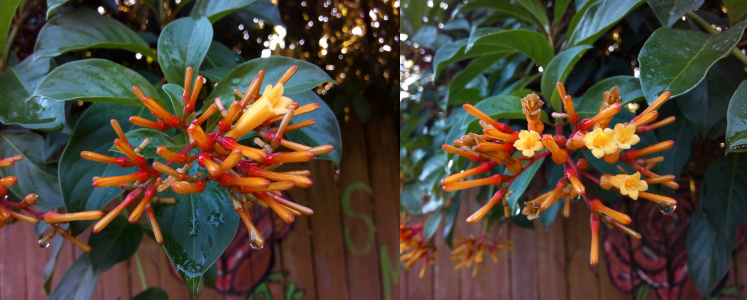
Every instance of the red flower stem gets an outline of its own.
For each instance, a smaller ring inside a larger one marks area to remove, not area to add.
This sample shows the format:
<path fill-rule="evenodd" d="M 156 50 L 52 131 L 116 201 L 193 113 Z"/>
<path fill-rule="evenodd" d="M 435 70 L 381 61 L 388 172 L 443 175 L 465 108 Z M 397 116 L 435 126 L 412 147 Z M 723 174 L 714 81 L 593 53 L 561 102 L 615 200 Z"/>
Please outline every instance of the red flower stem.
<path fill-rule="evenodd" d="M 588 173 L 586 173 L 585 171 L 584 176 L 590 180 L 591 180 L 597 184 L 601 183 L 600 182 L 599 179 L 593 176 Z"/>
<path fill-rule="evenodd" d="M 39 213 L 27 207 L 25 208 L 20 206 L 20 203 L 16 203 L 6 200 L 0 200 L 0 204 L 5 205 L 7 209 L 8 206 L 12 207 L 17 208 L 34 216 L 38 219 L 43 220 L 43 213 Z"/>

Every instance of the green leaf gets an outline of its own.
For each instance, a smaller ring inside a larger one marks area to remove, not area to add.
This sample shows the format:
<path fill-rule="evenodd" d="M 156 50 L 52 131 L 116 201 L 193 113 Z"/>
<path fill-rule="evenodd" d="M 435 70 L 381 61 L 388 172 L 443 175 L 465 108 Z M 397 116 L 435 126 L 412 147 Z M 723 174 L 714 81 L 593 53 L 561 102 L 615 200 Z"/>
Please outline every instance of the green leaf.
<path fill-rule="evenodd" d="M 201 193 L 185 195 L 179 195 L 169 192 L 177 197 L 178 201 L 173 205 L 162 205 L 157 207 L 156 215 L 162 231 L 164 240 L 163 247 L 177 270 L 184 280 L 194 298 L 199 288 L 201 276 L 208 270 L 223 253 L 234 237 L 238 227 L 239 219 L 228 197 L 227 190 L 214 181 L 208 181 L 205 190 Z M 191 171 L 195 172 L 197 168 L 193 167 Z"/>
<path fill-rule="evenodd" d="M 553 190 L 557 183 L 563 176 L 564 166 L 552 163 L 554 164 L 548 164 L 546 168 L 545 174 L 547 181 L 547 186 L 542 190 L 542 194 Z M 550 207 L 540 213 L 540 217 L 539 218 L 544 228 L 547 228 L 553 223 L 557 216 L 558 211 L 564 206 L 564 199 L 561 199 L 554 204 Z"/>
<path fill-rule="evenodd" d="M 727 111 L 726 147 L 726 153 L 739 152 L 744 152 L 747 148 L 747 100 L 747 80 L 743 80 L 734 93 L 729 103 Z"/>
<path fill-rule="evenodd" d="M 596 115 L 603 101 L 603 94 L 615 86 L 619 86 L 620 96 L 625 104 L 639 100 L 644 98 L 639 79 L 632 76 L 620 75 L 607 78 L 598 82 L 588 89 L 583 96 L 575 99 L 574 104 L 576 112 L 581 116 Z"/>
<path fill-rule="evenodd" d="M 275 56 L 266 58 L 257 58 L 241 64 L 226 75 L 210 94 L 206 99 L 211 99 L 234 94 L 234 88 L 244 92 L 261 69 L 265 71 L 264 85 L 273 84 L 291 67 L 295 65 L 298 69 L 294 76 L 284 85 L 284 94 L 294 94 L 309 90 L 321 84 L 328 82 L 336 82 L 319 67 L 308 62 L 286 57 Z"/>
<path fill-rule="evenodd" d="M 89 238 L 88 242 L 92 249 L 89 255 L 91 266 L 98 272 L 102 272 L 109 269 L 119 262 L 129 259 L 136 251 L 142 239 L 143 233 L 143 227 L 138 224 L 132 224 L 123 216 L 118 216 L 99 233 L 93 233 Z"/>
<path fill-rule="evenodd" d="M 676 99 L 681 112 L 690 120 L 695 123 L 702 134 L 706 135 L 711 127 L 721 120 L 726 114 L 731 96 L 732 96 L 732 91 L 736 90 L 744 76 L 744 70 L 739 61 L 730 57 L 717 61 L 712 69 L 700 83 L 695 88 Z"/>
<path fill-rule="evenodd" d="M 7 0 L 0 2 L 0 54 L 5 53 L 5 46 L 9 31 L 11 23 L 16 10 L 21 2 L 21 0 Z"/>
<path fill-rule="evenodd" d="M 657 130 L 656 135 L 659 140 L 675 140 L 673 148 L 662 152 L 659 154 L 666 158 L 663 162 L 659 163 L 662 173 L 666 175 L 671 174 L 678 178 L 682 170 L 689 160 L 692 151 L 692 147 L 698 137 L 697 133 L 697 129 L 693 123 L 680 115 L 677 115 L 674 123 L 663 127 Z"/>
<path fill-rule="evenodd" d="M 74 132 L 59 161 L 59 179 L 66 208 L 68 212 L 77 212 L 100 209 L 117 196 L 122 194 L 122 190 L 115 187 L 93 188 L 92 183 L 93 176 L 108 177 L 135 173 L 138 169 L 134 167 L 128 168 L 85 160 L 79 156 L 83 150 L 116 157 L 123 156 L 117 153 L 107 152 L 117 135 L 110 125 L 110 119 L 116 119 L 126 133 L 136 127 L 127 121 L 133 115 L 143 116 L 150 113 L 145 107 L 131 106 L 112 103 L 93 103 L 81 116 L 75 126 Z M 91 222 L 81 222 L 71 222 L 71 230 L 74 235 L 81 233 Z"/>
<path fill-rule="evenodd" d="M 13 166 L 0 168 L 0 177 L 10 176 L 14 176 L 18 178 L 18 184 L 7 187 L 18 198 L 23 199 L 25 195 L 33 193 L 38 194 L 37 206 L 43 210 L 52 210 L 62 206 L 62 200 L 60 188 L 58 181 L 56 168 L 52 165 L 45 164 L 43 159 L 41 150 L 44 146 L 44 140 L 42 136 L 37 133 L 7 130 L 0 132 L 0 157 L 11 157 L 17 155 L 23 155 L 23 160 L 16 162 Z"/>
<path fill-rule="evenodd" d="M 226 75 L 236 68 L 236 65 L 227 65 L 218 68 L 206 69 L 200 71 L 199 74 L 202 75 L 210 80 L 217 82 L 223 81 L 221 80 L 226 77 Z"/>
<path fill-rule="evenodd" d="M 713 227 L 709 220 L 710 216 L 701 210 L 697 208 L 690 218 L 689 223 L 686 241 L 688 274 L 696 288 L 702 296 L 707 297 L 711 295 L 711 287 L 722 279 L 727 273 L 735 238 L 733 232 L 727 235 Z"/>
<path fill-rule="evenodd" d="M 512 184 L 508 187 L 507 196 L 506 198 L 508 202 L 510 208 L 514 208 L 518 200 L 524 193 L 529 184 L 534 177 L 539 168 L 544 161 L 545 157 L 543 157 L 538 160 L 534 162 L 531 166 L 527 167 L 530 161 L 524 161 L 523 165 L 526 169 L 519 175 L 513 180 Z M 505 174 L 513 174 L 506 170 Z M 508 193 L 512 193 L 509 196 Z"/>
<path fill-rule="evenodd" d="M 468 56 L 463 52 L 469 39 L 462 39 L 445 45 L 441 47 L 437 50 L 433 60 L 434 72 L 434 80 L 438 78 L 446 67 L 457 61 L 468 58 L 473 56 Z"/>
<path fill-rule="evenodd" d="M 46 17 L 47 19 L 63 5 L 71 1 L 72 0 L 47 0 L 47 7 Z"/>
<path fill-rule="evenodd" d="M 88 253 L 83 253 L 64 274 L 53 290 L 48 299 L 53 300 L 87 300 L 91 298 L 99 273 L 94 270 L 90 263 Z"/>
<path fill-rule="evenodd" d="M 151 287 L 147 289 L 134 296 L 131 300 L 167 300 L 169 299 L 168 295 L 163 289 L 156 287 Z"/>
<path fill-rule="evenodd" d="M 252 3 L 238 11 L 238 15 L 245 15 L 244 20 L 252 20 L 255 18 L 266 22 L 272 25 L 276 25 L 283 26 L 281 18 L 278 7 L 269 0 L 257 0 Z"/>
<path fill-rule="evenodd" d="M 218 68 L 226 66 L 230 66 L 235 67 L 238 63 L 243 62 L 243 58 L 235 52 L 230 49 L 225 45 L 221 43 L 216 41 L 212 41 L 209 48 L 204 60 L 202 67 L 206 69 L 211 68 Z"/>
<path fill-rule="evenodd" d="M 342 152 L 342 141 L 340 129 L 333 112 L 321 98 L 314 91 L 306 91 L 298 94 L 286 95 L 301 105 L 312 103 L 318 103 L 319 107 L 316 111 L 301 115 L 295 116 L 291 119 L 291 124 L 310 119 L 315 119 L 315 125 L 296 130 L 287 133 L 287 139 L 302 144 L 312 147 L 322 145 L 329 144 L 333 146 L 334 150 L 327 154 L 321 155 L 315 158 L 332 160 L 337 165 L 339 165 Z"/>
<path fill-rule="evenodd" d="M 573 27 L 573 31 L 569 31 L 568 43 L 569 47 L 584 44 L 592 44 L 605 32 L 617 23 L 630 12 L 646 1 L 640 0 L 630 0 L 626 1 L 612 0 L 602 0 L 591 4 L 588 7 L 583 13 L 576 26 Z"/>
<path fill-rule="evenodd" d="M 506 56 L 506 53 L 500 53 L 496 54 L 492 54 L 479 57 L 471 61 L 468 66 L 464 68 L 461 72 L 454 76 L 449 84 L 448 99 L 448 104 L 451 105 L 465 103 L 473 103 L 483 97 L 479 94 L 475 95 L 469 95 L 468 91 L 473 89 L 469 87 L 469 83 L 477 77 L 482 76 L 483 73 L 501 59 Z M 477 89 L 479 92 L 485 89 Z"/>
<path fill-rule="evenodd" d="M 257 0 L 197 0 L 191 12 L 190 17 L 197 18 L 203 17 L 208 18 L 211 23 L 214 23 L 229 14 L 241 8 L 249 5 L 255 2 Z"/>
<path fill-rule="evenodd" d="M 506 15 L 540 27 L 542 26 L 529 10 L 525 9 L 521 4 L 510 1 L 479 0 L 478 0 L 473 0 L 459 7 L 456 12 L 463 13 L 472 10 L 491 9 L 498 13 Z"/>
<path fill-rule="evenodd" d="M 39 85 L 36 91 L 36 95 L 46 97 L 53 100 L 64 101 L 109 102 L 143 106 L 132 91 L 132 86 L 139 86 L 146 96 L 157 97 L 157 92 L 148 81 L 136 72 L 111 61 L 102 59 L 88 59 L 71 62 L 63 65 L 50 72 Z"/>
<path fill-rule="evenodd" d="M 443 235 L 444 240 L 447 240 L 447 244 L 451 244 L 450 239 L 451 235 L 452 235 L 456 219 L 459 209 L 461 201 L 457 199 L 454 199 L 447 209 L 446 216 L 445 215 Z"/>
<path fill-rule="evenodd" d="M 440 225 L 443 214 L 442 210 L 437 210 L 428 218 L 424 225 L 423 234 L 423 238 L 427 239 L 431 238 L 435 233 L 439 225 Z"/>
<path fill-rule="evenodd" d="M 17 124 L 31 129 L 58 130 L 64 126 L 65 116 L 63 103 L 46 98 L 33 95 L 40 82 L 54 66 L 53 60 L 49 58 L 39 59 L 28 58 L 19 64 L 0 74 L 0 121 L 5 124 Z"/>
<path fill-rule="evenodd" d="M 576 64 L 587 50 L 592 47 L 588 45 L 581 45 L 566 50 L 554 57 L 547 66 L 544 71 L 541 82 L 541 86 L 543 98 L 549 101 L 552 108 L 557 112 L 563 111 L 563 106 L 556 87 L 558 82 L 563 82 Z"/>
<path fill-rule="evenodd" d="M 546 66 L 554 56 L 553 48 L 545 38 L 539 33 L 535 31 L 522 29 L 514 29 L 510 30 L 506 30 L 484 35 L 476 39 L 471 47 L 467 46 L 466 54 L 476 56 L 499 52 L 520 52 L 526 55 L 535 61 L 540 66 Z"/>
<path fill-rule="evenodd" d="M 561 22 L 569 4 L 570 4 L 571 0 L 559 0 L 554 3 L 553 12 L 553 14 L 554 22 L 556 26 Z"/>
<path fill-rule="evenodd" d="M 134 32 L 125 25 L 114 19 L 101 15 L 94 11 L 85 9 L 76 9 L 62 14 L 48 21 L 40 31 L 34 49 L 36 57 L 52 57 L 73 51 L 98 48 L 111 49 L 121 49 L 143 54 L 150 57 L 156 57 L 148 45 Z"/>
<path fill-rule="evenodd" d="M 522 112 L 520 97 L 507 95 L 500 95 L 487 98 L 475 104 L 475 107 L 493 118 L 497 120 L 502 118 L 511 119 L 525 119 L 525 116 Z M 446 138 L 446 142 L 450 143 L 465 134 L 470 132 L 481 133 L 482 131 L 477 118 L 466 113 L 461 122 L 456 123 Z M 542 110 L 541 121 L 546 122 L 548 121 L 546 112 Z"/>
<path fill-rule="evenodd" d="M 549 31 L 549 23 L 546 11 L 544 6 L 537 0 L 517 0 L 517 3 L 527 10 L 533 17 L 541 26 L 544 31 Z"/>
<path fill-rule="evenodd" d="M 417 183 L 411 183 L 405 183 L 402 191 L 400 195 L 400 204 L 404 209 L 404 210 L 410 214 L 418 215 L 422 214 L 423 195 L 423 191 L 419 187 Z"/>
<path fill-rule="evenodd" d="M 686 93 L 697 85 L 704 77 L 709 68 L 718 60 L 727 55 L 740 39 L 744 30 L 747 26 L 747 22 L 739 22 L 727 31 L 717 35 L 712 35 L 695 31 L 664 28 L 657 29 L 646 42 L 640 52 L 639 57 L 641 85 L 649 105 L 664 91 L 670 91 L 673 97 Z"/>
<path fill-rule="evenodd" d="M 731 154 L 716 160 L 708 169 L 703 180 L 702 187 L 701 207 L 708 216 L 710 224 L 718 231 L 724 233 L 732 233 L 738 225 L 747 220 L 747 200 L 744 196 L 747 192 L 747 176 L 744 176 L 743 172 L 747 166 L 747 156 L 743 154 Z"/>
<path fill-rule="evenodd" d="M 654 13 L 659 20 L 663 27 L 671 28 L 673 24 L 677 22 L 685 13 L 698 8 L 703 4 L 704 0 L 688 0 L 680 1 L 658 0 L 649 0 L 648 3 Z"/>
<path fill-rule="evenodd" d="M 739 0 L 724 0 L 723 3 L 726 8 L 729 19 L 732 24 L 745 19 L 745 14 L 747 11 L 747 2 Z"/>
<path fill-rule="evenodd" d="M 53 238 L 51 245 L 51 253 L 50 258 L 45 265 L 42 274 L 45 280 L 43 288 L 46 294 L 50 295 L 52 282 L 61 250 L 65 240 L 62 236 L 58 235 Z"/>
<path fill-rule="evenodd" d="M 171 150 L 177 152 L 183 148 L 189 143 L 187 135 L 180 133 L 173 137 L 163 132 L 149 128 L 139 128 L 125 133 L 126 136 L 131 145 L 139 145 L 146 138 L 150 139 L 149 145 L 142 150 L 141 153 L 145 158 L 158 158 L 162 157 L 156 153 L 157 147 L 162 145 Z M 120 152 L 113 146 L 109 148 L 109 152 Z"/>
<path fill-rule="evenodd" d="M 164 84 L 161 88 L 165 91 L 168 96 L 175 114 L 182 119 L 184 110 L 183 102 L 184 88 L 178 85 L 167 83 L 169 84 Z"/>
<path fill-rule="evenodd" d="M 206 55 L 213 37 L 213 30 L 209 21 L 205 18 L 193 19 L 195 18 L 180 18 L 168 24 L 163 30 L 158 40 L 158 60 L 165 77 L 169 83 L 175 84 L 183 86 L 187 67 L 191 67 L 196 71 L 200 70 L 200 67 Z"/>

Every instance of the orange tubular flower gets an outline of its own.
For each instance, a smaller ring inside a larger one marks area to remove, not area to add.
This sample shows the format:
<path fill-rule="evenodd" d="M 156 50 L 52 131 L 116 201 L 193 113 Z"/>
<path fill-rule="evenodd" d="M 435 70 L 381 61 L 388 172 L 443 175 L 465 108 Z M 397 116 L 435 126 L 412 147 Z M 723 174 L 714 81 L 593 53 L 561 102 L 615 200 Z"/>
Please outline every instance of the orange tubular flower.
<path fill-rule="evenodd" d="M 534 131 L 538 133 L 542 133 L 544 129 L 544 124 L 540 121 L 541 113 L 541 109 L 544 103 L 536 94 L 533 93 L 522 99 L 521 98 L 522 108 L 522 112 L 526 117 L 528 124 L 528 128 L 530 131 Z"/>
<path fill-rule="evenodd" d="M 585 195 L 585 188 L 578 178 L 576 172 L 569 168 L 566 168 L 565 172 L 565 176 L 571 183 L 571 184 L 578 195 Z"/>
<path fill-rule="evenodd" d="M 472 115 L 485 122 L 489 125 L 498 130 L 505 133 L 510 134 L 514 132 L 510 127 L 504 124 L 493 119 L 486 114 L 470 104 L 464 104 L 463 109 Z"/>
<path fill-rule="evenodd" d="M 497 174 L 485 178 L 466 181 L 458 182 L 454 182 L 448 183 L 442 187 L 445 192 L 451 192 L 468 188 L 486 185 L 493 185 L 497 186 L 500 185 L 507 180 L 512 177 L 509 175 L 503 175 Z"/>
<path fill-rule="evenodd" d="M 252 188 L 264 188 L 269 187 L 271 183 L 267 179 L 259 177 L 235 177 L 231 175 L 226 174 L 221 178 L 219 183 L 223 186 L 227 187 L 236 186 L 242 186 Z"/>
<path fill-rule="evenodd" d="M 674 146 L 674 142 L 672 140 L 664 141 L 639 150 L 634 150 L 628 151 L 620 157 L 622 160 L 631 161 L 643 156 L 654 153 L 664 151 L 670 149 Z"/>
<path fill-rule="evenodd" d="M 642 126 L 636 129 L 636 133 L 643 133 L 671 124 L 676 120 L 676 116 L 670 116 L 653 124 L 649 125 Z"/>
<path fill-rule="evenodd" d="M 275 154 L 271 154 L 262 162 L 266 165 L 272 165 L 278 163 L 303 162 L 310 161 L 315 157 L 314 153 L 307 151 L 296 151 L 292 152 L 280 153 Z"/>
<path fill-rule="evenodd" d="M 235 139 L 222 137 L 216 137 L 216 142 L 226 150 L 231 151 L 235 149 L 239 149 L 245 157 L 260 162 L 264 161 L 266 157 L 266 153 L 260 149 L 245 146 L 238 144 Z"/>
<path fill-rule="evenodd" d="M 212 137 L 205 134 L 205 133 L 200 126 L 196 126 L 193 124 L 189 124 L 191 125 L 187 128 L 187 132 L 192 139 L 194 139 L 198 147 L 204 151 L 207 151 L 213 148 L 214 142 Z"/>
<path fill-rule="evenodd" d="M 250 245 L 255 249 L 259 249 L 264 246 L 265 242 L 261 235 L 252 222 L 248 213 L 243 207 L 243 206 L 233 194 L 229 193 L 231 199 L 235 209 L 237 213 L 240 217 L 245 225 L 250 238 Z"/>
<path fill-rule="evenodd" d="M 198 154 L 198 161 L 199 165 L 207 169 L 211 176 L 215 177 L 216 179 L 220 177 L 224 172 L 219 164 L 213 161 L 210 157 L 210 156 L 203 152 Z"/>
<path fill-rule="evenodd" d="M 154 234 L 154 237 L 158 244 L 163 244 L 163 237 L 161 231 L 151 204 L 150 203 L 146 205 L 146 213 L 150 222 L 150 224 Z"/>
<path fill-rule="evenodd" d="M 670 91 L 665 91 L 667 92 L 662 93 L 654 102 L 635 118 L 632 120 L 634 121 L 639 117 L 651 112 L 658 110 L 662 105 L 668 101 L 671 95 Z"/>
<path fill-rule="evenodd" d="M 90 211 L 74 213 L 67 213 L 63 214 L 57 213 L 53 211 L 49 211 L 43 214 L 43 220 L 48 224 L 69 222 L 72 221 L 89 220 L 100 219 L 104 214 L 100 211 Z"/>
<path fill-rule="evenodd" d="M 240 191 L 245 194 L 247 193 L 266 192 L 283 191 L 292 189 L 296 185 L 291 181 L 285 181 L 281 182 L 277 182 L 271 183 L 266 187 L 260 187 L 240 186 Z"/>
<path fill-rule="evenodd" d="M 157 149 L 156 153 L 160 156 L 168 160 L 174 161 L 180 164 L 186 164 L 194 160 L 195 159 L 185 154 L 177 153 L 173 152 L 169 150 L 164 146 L 159 146 Z"/>
<path fill-rule="evenodd" d="M 152 113 L 156 118 L 165 122 L 171 127 L 177 127 L 181 124 L 181 120 L 176 116 L 170 114 L 156 102 L 156 101 L 149 97 L 145 97 L 144 99 L 141 99 L 141 101 Z"/>
<path fill-rule="evenodd" d="M 117 165 L 121 167 L 129 167 L 133 166 L 132 162 L 127 158 L 124 157 L 116 158 L 87 151 L 82 151 L 80 155 L 84 159 L 92 161 Z"/>
<path fill-rule="evenodd" d="M 283 174 L 264 170 L 256 166 L 251 166 L 247 175 L 251 176 L 262 177 L 273 180 L 278 181 L 290 181 L 294 182 L 295 186 L 306 188 L 310 187 L 312 185 L 312 181 L 308 178 L 303 176 Z"/>
<path fill-rule="evenodd" d="M 568 156 L 568 152 L 564 149 L 559 148 L 554 138 L 550 135 L 545 134 L 542 139 L 542 143 L 552 154 L 551 159 L 557 164 L 563 164 L 567 162 Z"/>
<path fill-rule="evenodd" d="M 124 183 L 136 181 L 144 182 L 148 179 L 149 175 L 147 171 L 142 170 L 135 173 L 127 175 L 107 177 L 103 178 L 99 177 L 93 177 L 93 186 L 96 188 L 111 186 L 118 186 Z"/>
<path fill-rule="evenodd" d="M 639 115 L 635 118 L 631 120 L 631 124 L 633 124 L 637 126 L 638 127 L 642 127 L 647 124 L 651 122 L 652 122 L 658 118 L 658 112 L 656 111 L 651 111 L 644 114 L 643 113 Z"/>
<path fill-rule="evenodd" d="M 182 194 L 190 194 L 199 193 L 205 190 L 206 186 L 204 180 L 199 180 L 192 184 L 188 183 L 190 182 L 182 181 L 176 182 L 171 185 L 172 189 L 177 193 Z"/>
<path fill-rule="evenodd" d="M 480 220 L 488 213 L 490 209 L 503 199 L 507 191 L 506 186 L 495 193 L 493 197 L 483 206 L 478 210 L 467 218 L 466 223 L 474 223 Z"/>
<path fill-rule="evenodd" d="M 466 151 L 453 146 L 448 144 L 443 144 L 442 146 L 442 150 L 454 154 L 470 159 L 477 162 L 482 161 L 484 161 L 483 157 L 480 154 Z"/>
<path fill-rule="evenodd" d="M 590 217 L 590 224 L 592 235 L 591 245 L 590 250 L 590 265 L 596 266 L 598 262 L 599 248 L 599 243 L 598 232 L 600 223 L 598 218 L 596 214 L 592 213 Z"/>
<path fill-rule="evenodd" d="M 12 176 L 6 176 L 8 177 L 0 178 L 0 187 L 5 187 L 17 184 L 18 181 L 16 177 Z"/>
<path fill-rule="evenodd" d="M 137 116 L 132 116 L 129 118 L 129 122 L 133 124 L 133 125 L 150 128 L 155 129 L 161 131 L 168 129 L 168 127 L 166 123 L 162 121 L 161 122 L 157 122 L 153 121 Z"/>
<path fill-rule="evenodd" d="M 442 185 L 446 185 L 457 181 L 462 180 L 474 175 L 484 173 L 489 171 L 497 166 L 496 162 L 491 160 L 491 161 L 482 164 L 472 169 L 467 170 L 462 172 L 451 175 L 445 178 L 441 181 Z"/>
<path fill-rule="evenodd" d="M 268 204 L 271 209 L 284 221 L 287 223 L 292 223 L 295 218 L 291 212 L 287 208 L 265 193 L 258 193 L 257 196 Z"/>
<path fill-rule="evenodd" d="M 584 119 L 579 125 L 579 129 L 586 131 L 590 130 L 596 124 L 603 121 L 608 121 L 618 112 L 623 108 L 620 104 L 613 104 L 593 117 L 588 119 Z"/>
<path fill-rule="evenodd" d="M 628 224 L 632 223 L 632 219 L 627 215 L 617 211 L 605 206 L 597 199 L 593 199 L 591 202 L 591 207 L 590 207 L 593 212 L 599 212 L 611 217 L 618 222 L 622 224 L 628 225 Z"/>
<path fill-rule="evenodd" d="M 3 167 L 14 166 L 15 162 L 21 161 L 23 158 L 23 156 L 21 155 L 16 155 L 16 156 L 5 158 L 0 159 L 0 167 Z"/>
<path fill-rule="evenodd" d="M 195 84 L 191 94 L 190 97 L 189 102 L 184 105 L 184 115 L 190 114 L 190 113 L 194 112 L 197 98 L 199 95 L 201 89 L 205 80 L 204 79 L 202 75 L 198 75 L 195 80 Z M 183 97 L 183 101 L 185 100 Z"/>
<path fill-rule="evenodd" d="M 311 103 L 299 107 L 295 109 L 292 116 L 296 116 L 308 113 L 316 110 L 320 107 L 318 103 Z M 267 121 L 262 126 L 266 126 L 278 121 L 281 121 L 284 116 L 282 114 L 280 115 L 275 117 Z"/>
<path fill-rule="evenodd" d="M 133 164 L 141 168 L 147 164 L 146 159 L 142 156 L 136 153 L 129 144 L 125 141 L 119 139 L 115 139 L 114 145 L 116 149 L 123 153 L 124 155 L 128 157 Z"/>

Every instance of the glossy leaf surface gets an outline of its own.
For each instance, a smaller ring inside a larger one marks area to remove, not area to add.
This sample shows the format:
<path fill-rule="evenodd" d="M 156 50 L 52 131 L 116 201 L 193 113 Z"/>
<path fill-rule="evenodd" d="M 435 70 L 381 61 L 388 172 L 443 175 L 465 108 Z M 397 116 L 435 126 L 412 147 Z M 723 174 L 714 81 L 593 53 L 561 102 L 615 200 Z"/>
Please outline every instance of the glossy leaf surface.
<path fill-rule="evenodd" d="M 44 140 L 41 135 L 33 132 L 13 131 L 7 130 L 0 132 L 0 157 L 4 158 L 19 155 L 23 155 L 23 160 L 16 162 L 13 166 L 0 168 L 0 177 L 10 176 L 14 176 L 18 178 L 17 184 L 8 187 L 11 192 L 19 199 L 23 199 L 25 195 L 33 193 L 38 194 L 37 207 L 45 211 L 55 209 L 62 206 L 62 200 L 60 188 L 56 175 L 57 171 L 54 165 L 45 164 L 40 150 L 44 148 Z"/>
<path fill-rule="evenodd" d="M 169 83 L 184 86 L 184 80 L 187 67 L 192 67 L 196 74 L 200 67 L 207 53 L 213 37 L 213 30 L 209 21 L 205 18 L 193 19 L 195 18 L 180 18 L 168 24 L 161 33 L 158 40 L 158 60 L 165 77 Z"/>
<path fill-rule="evenodd" d="M 727 115 L 726 144 L 726 152 L 743 152 L 747 150 L 747 100 L 747 80 L 744 80 L 739 86 L 732 96 L 728 106 Z"/>

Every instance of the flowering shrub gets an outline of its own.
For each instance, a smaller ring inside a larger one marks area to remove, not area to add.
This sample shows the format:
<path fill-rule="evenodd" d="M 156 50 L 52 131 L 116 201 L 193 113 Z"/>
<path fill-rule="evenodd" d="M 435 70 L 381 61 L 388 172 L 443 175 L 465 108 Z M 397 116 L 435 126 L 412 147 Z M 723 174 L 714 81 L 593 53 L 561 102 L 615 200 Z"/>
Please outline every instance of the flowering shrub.
<path fill-rule="evenodd" d="M 744 46 L 745 8 L 732 1 L 684 4 L 676 1 L 468 1 L 409 1 L 403 8 L 400 102 L 401 116 L 401 205 L 408 217 L 401 219 L 402 228 L 419 228 L 416 239 L 423 249 L 438 249 L 434 236 L 438 233 L 460 259 L 464 250 L 454 243 L 472 239 L 456 227 L 477 233 L 473 240 L 509 241 L 491 234 L 493 225 L 501 228 L 508 222 L 522 226 L 550 226 L 559 214 L 569 217 L 571 204 L 580 199 L 590 209 L 591 264 L 598 262 L 600 224 L 607 224 L 611 234 L 625 233 L 632 242 L 656 240 L 633 228 L 646 228 L 659 219 L 672 220 L 665 214 L 689 215 L 685 252 L 687 276 L 671 279 L 670 285 L 680 285 L 690 279 L 704 298 L 719 293 L 717 282 L 726 276 L 735 242 L 735 229 L 747 219 L 742 194 L 747 183 L 739 170 L 747 166 L 744 156 L 747 110 L 741 101 L 747 93 Z M 660 211 L 653 220 L 623 210 L 633 205 L 615 205 L 615 201 L 645 201 Z M 677 211 L 678 194 L 689 191 L 697 200 L 693 210 Z M 460 209 L 471 208 L 467 219 L 457 218 Z M 462 191 L 479 187 L 474 200 Z M 661 295 L 677 295 L 673 289 L 657 291 Z M 405 266 L 417 264 L 407 259 Z"/>
<path fill-rule="evenodd" d="M 135 254 L 144 232 L 162 246 L 194 297 L 202 284 L 202 277 L 230 244 L 242 222 L 253 248 L 262 248 L 267 238 L 257 229 L 249 211 L 254 204 L 270 208 L 282 220 L 291 224 L 298 216 L 314 214 L 311 209 L 288 199 L 282 192 L 297 187 L 314 189 L 310 170 L 293 168 L 291 164 L 324 158 L 340 163 L 340 132 L 334 114 L 313 89 L 324 83 L 327 90 L 335 82 L 320 68 L 309 62 L 278 56 L 257 58 L 246 62 L 232 50 L 213 39 L 213 23 L 238 10 L 253 13 L 264 22 L 276 22 L 277 8 L 267 1 L 197 1 L 191 6 L 152 8 L 161 33 L 156 37 L 149 31 L 139 34 L 105 13 L 108 7 L 94 11 L 62 4 L 69 1 L 50 2 L 47 13 L 51 18 L 39 30 L 33 54 L 9 48 L 28 15 L 44 14 L 37 2 L 3 1 L 0 5 L 0 36 L 9 38 L 0 42 L 0 107 L 0 210 L 0 227 L 14 220 L 37 224 L 40 246 L 54 248 L 52 266 L 65 238 L 86 250 L 51 291 L 50 299 L 89 298 L 99 274 Z M 109 60 L 120 57 L 112 51 L 124 51 L 143 64 L 138 67 Z M 119 5 L 119 10 L 148 9 L 149 4 L 126 3 Z M 87 243 L 76 237 L 93 225 Z M 87 271 L 93 276 L 79 276 Z"/>

